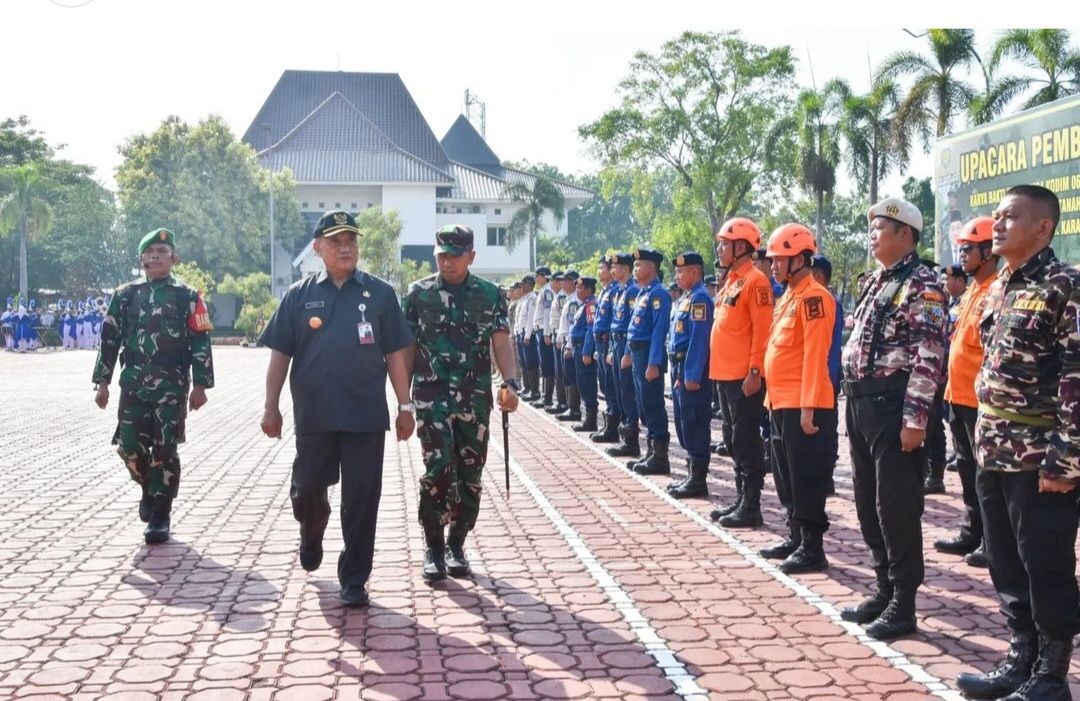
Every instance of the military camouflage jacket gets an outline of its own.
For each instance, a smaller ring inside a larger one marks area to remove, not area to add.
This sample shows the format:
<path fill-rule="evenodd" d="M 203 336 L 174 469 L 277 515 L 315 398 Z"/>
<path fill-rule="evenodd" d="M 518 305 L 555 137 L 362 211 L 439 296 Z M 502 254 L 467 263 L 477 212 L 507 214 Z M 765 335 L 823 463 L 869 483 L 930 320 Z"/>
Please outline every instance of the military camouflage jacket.
<path fill-rule="evenodd" d="M 118 356 L 122 367 L 119 383 L 122 390 L 133 393 L 142 400 L 156 400 L 168 395 L 185 394 L 190 374 L 194 384 L 207 388 L 214 387 L 214 377 L 209 331 L 193 330 L 197 328 L 208 328 L 208 322 L 196 322 L 196 311 L 200 296 L 196 290 L 170 276 L 162 280 L 134 282 L 119 288 L 113 296 L 101 329 L 101 344 L 92 379 L 94 383 L 110 383 Z"/>
<path fill-rule="evenodd" d="M 510 331 L 506 302 L 495 285 L 470 273 L 463 284 L 450 289 L 437 274 L 412 283 L 402 303 L 405 317 L 417 339 L 417 349 L 414 370 L 414 398 L 422 404 L 447 398 L 458 406 L 467 406 L 477 391 L 489 393 L 492 381 L 490 344 L 493 333 Z"/>
<path fill-rule="evenodd" d="M 849 382 L 872 378 L 884 378 L 899 372 L 909 373 L 903 411 L 904 425 L 912 428 L 925 429 L 935 394 L 944 377 L 946 307 L 944 292 L 935 272 L 921 263 L 916 252 L 912 253 L 888 268 L 877 270 L 864 287 L 854 314 L 854 326 L 842 355 L 844 379 Z"/>
<path fill-rule="evenodd" d="M 976 447 L 982 468 L 1008 471 L 1041 470 L 1044 475 L 1080 480 L 1080 273 L 1057 259 L 1049 246 L 1012 273 L 1007 268 L 989 289 L 980 327 L 985 356 L 975 386 L 980 411 L 976 430 Z"/>

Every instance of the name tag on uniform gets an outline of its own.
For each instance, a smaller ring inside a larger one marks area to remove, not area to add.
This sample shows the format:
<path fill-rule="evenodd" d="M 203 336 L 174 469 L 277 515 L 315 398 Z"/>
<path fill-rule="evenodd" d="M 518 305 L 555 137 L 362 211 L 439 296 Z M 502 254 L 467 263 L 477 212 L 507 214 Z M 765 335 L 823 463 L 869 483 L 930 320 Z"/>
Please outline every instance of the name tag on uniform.
<path fill-rule="evenodd" d="M 306 310 L 320 308 L 325 308 L 325 301 L 314 301 L 312 302 L 306 302 L 304 306 Z"/>
<path fill-rule="evenodd" d="M 369 345 L 375 343 L 372 324 L 368 322 L 362 322 L 357 325 L 358 329 L 359 339 L 360 345 Z"/>

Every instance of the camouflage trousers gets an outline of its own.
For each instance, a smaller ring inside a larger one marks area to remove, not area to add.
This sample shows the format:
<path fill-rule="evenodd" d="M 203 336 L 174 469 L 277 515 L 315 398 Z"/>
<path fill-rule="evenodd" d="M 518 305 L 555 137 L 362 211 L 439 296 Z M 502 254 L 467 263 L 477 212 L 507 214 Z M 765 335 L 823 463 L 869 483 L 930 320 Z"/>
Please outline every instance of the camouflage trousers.
<path fill-rule="evenodd" d="M 492 402 L 489 394 L 475 397 L 469 406 L 456 406 L 446 401 L 437 400 L 430 404 L 417 404 L 417 434 L 421 443 L 426 471 L 420 482 L 419 519 L 425 530 L 437 530 L 448 524 L 467 533 L 476 525 L 482 488 L 481 481 L 483 468 L 486 462 L 489 434 L 488 424 Z"/>
<path fill-rule="evenodd" d="M 184 394 L 166 395 L 156 401 L 146 401 L 126 392 L 121 395 L 118 412 L 118 425 L 113 437 L 112 442 L 134 481 L 146 486 L 151 496 L 165 495 L 174 498 L 177 494 L 180 478 L 180 464 L 177 447 L 184 439 L 184 421 L 186 417 L 186 403 Z"/>

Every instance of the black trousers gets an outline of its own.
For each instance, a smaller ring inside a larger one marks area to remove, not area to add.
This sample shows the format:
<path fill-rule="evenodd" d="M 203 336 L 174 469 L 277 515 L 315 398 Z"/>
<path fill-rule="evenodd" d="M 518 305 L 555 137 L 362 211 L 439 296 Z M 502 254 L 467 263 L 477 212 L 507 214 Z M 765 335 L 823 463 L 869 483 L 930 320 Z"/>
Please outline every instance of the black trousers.
<path fill-rule="evenodd" d="M 980 468 L 977 478 L 977 490 L 983 518 L 985 543 L 992 580 L 1001 602 L 1000 608 L 1013 632 L 1038 633 L 1052 639 L 1069 641 L 1080 628 L 1077 624 L 1078 590 L 1076 578 L 1077 490 L 1063 494 L 1038 492 L 1038 471 L 1010 473 Z"/>
<path fill-rule="evenodd" d="M 887 570 L 888 578 L 896 587 L 913 596 L 924 579 L 921 518 L 924 505 L 922 473 L 926 460 L 924 447 L 903 453 L 900 442 L 905 387 L 859 396 L 850 392 L 846 410 L 846 420 L 853 471 L 853 487 L 861 533 L 870 551 L 874 570 Z"/>
<path fill-rule="evenodd" d="M 927 434 L 925 439 L 926 451 L 926 466 L 927 474 L 936 467 L 943 470 L 947 460 L 947 454 L 945 424 L 946 405 L 944 401 L 944 382 L 940 385 L 933 401 L 931 412 L 926 428 Z"/>
<path fill-rule="evenodd" d="M 342 586 L 365 584 L 372 572 L 377 516 L 381 493 L 385 432 L 359 433 L 331 432 L 327 433 L 300 433 L 296 435 L 297 455 L 293 465 L 290 495 L 295 519 L 305 527 L 317 532 L 324 531 L 331 513 L 326 490 L 341 479 L 341 520 L 344 548 L 338 559 L 338 578 Z"/>
<path fill-rule="evenodd" d="M 760 391 L 750 397 L 744 396 L 742 388 L 743 380 L 716 381 L 721 399 L 721 406 L 725 419 L 731 426 L 731 437 L 728 451 L 734 462 L 736 470 L 741 472 L 744 476 L 758 481 L 763 480 L 765 470 L 762 438 L 760 424 L 765 392 L 765 384 L 762 380 Z"/>
<path fill-rule="evenodd" d="M 950 427 L 953 438 L 957 469 L 962 485 L 962 499 L 966 510 L 965 520 L 960 529 L 960 537 L 973 542 L 981 541 L 983 534 L 983 526 L 976 487 L 977 464 L 974 451 L 974 434 L 977 412 L 976 408 L 951 403 L 951 412 Z"/>
<path fill-rule="evenodd" d="M 771 428 L 773 475 L 778 497 L 785 508 L 789 529 L 797 525 L 803 531 L 822 533 L 828 529 L 829 524 L 825 509 L 831 475 L 835 465 L 831 446 L 837 431 L 837 409 L 814 409 L 814 424 L 820 430 L 812 435 L 804 434 L 800 422 L 801 409 L 777 409 L 771 412 Z"/>

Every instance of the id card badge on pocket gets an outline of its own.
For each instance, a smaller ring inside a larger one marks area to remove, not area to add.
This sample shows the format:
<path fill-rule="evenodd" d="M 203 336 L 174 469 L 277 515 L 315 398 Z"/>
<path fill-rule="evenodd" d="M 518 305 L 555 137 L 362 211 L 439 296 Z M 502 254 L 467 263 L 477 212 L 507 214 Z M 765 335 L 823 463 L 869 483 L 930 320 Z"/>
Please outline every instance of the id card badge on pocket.
<path fill-rule="evenodd" d="M 361 345 L 369 345 L 375 343 L 372 324 L 368 322 L 362 322 L 357 324 L 358 328 L 359 341 Z"/>

